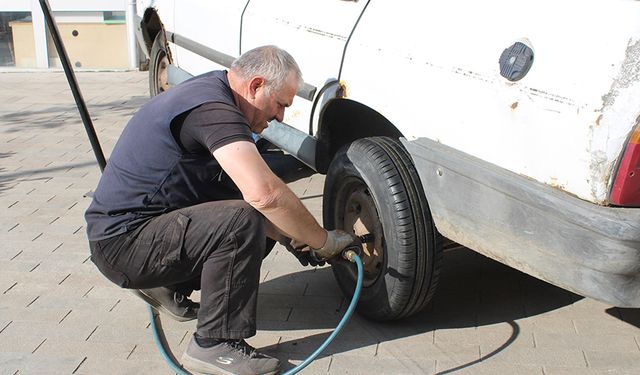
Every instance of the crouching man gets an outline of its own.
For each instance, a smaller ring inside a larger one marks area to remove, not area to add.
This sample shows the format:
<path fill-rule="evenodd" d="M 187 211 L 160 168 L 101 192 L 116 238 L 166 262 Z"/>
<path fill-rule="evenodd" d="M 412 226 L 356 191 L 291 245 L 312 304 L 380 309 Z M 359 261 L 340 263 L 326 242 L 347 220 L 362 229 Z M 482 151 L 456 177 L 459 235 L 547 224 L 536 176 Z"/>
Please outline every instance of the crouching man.
<path fill-rule="evenodd" d="M 150 100 L 129 121 L 115 147 L 98 185 L 92 202 L 85 215 L 92 261 L 107 278 L 121 287 L 132 289 L 139 297 L 180 322 L 197 318 L 197 329 L 182 358 L 185 368 L 207 374 L 276 374 L 280 367 L 279 360 L 259 353 L 243 340 L 256 334 L 256 309 L 260 269 L 263 259 L 276 241 L 288 243 L 291 238 L 325 254 L 335 254 L 355 240 L 354 236 L 345 232 L 324 230 L 285 183 L 274 174 L 256 149 L 251 133 L 261 134 L 271 120 L 283 121 L 285 109 L 291 105 L 301 80 L 301 73 L 294 59 L 285 51 L 274 46 L 265 46 L 248 51 L 234 62 L 229 71 L 215 71 L 193 78 Z M 194 289 L 201 289 L 200 304 L 192 302 L 188 297 Z M 297 253 L 298 258 L 304 258 L 306 253 Z"/>

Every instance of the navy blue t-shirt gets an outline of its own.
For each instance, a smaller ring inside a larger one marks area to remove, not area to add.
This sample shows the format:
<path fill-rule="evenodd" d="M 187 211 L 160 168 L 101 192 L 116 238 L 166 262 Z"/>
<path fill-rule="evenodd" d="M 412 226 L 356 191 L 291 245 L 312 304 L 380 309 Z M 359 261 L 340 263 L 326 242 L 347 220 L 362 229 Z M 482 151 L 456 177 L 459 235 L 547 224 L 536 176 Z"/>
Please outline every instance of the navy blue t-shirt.
<path fill-rule="evenodd" d="M 252 134 L 246 119 L 236 104 L 227 79 L 225 71 L 215 71 L 193 78 L 150 100 L 134 115 L 125 128 L 112 153 L 94 194 L 93 200 L 85 214 L 88 238 L 93 241 L 109 238 L 126 232 L 157 215 L 204 202 L 229 198 L 229 187 L 221 181 L 222 169 L 211 153 L 217 148 L 239 140 L 253 141 Z"/>

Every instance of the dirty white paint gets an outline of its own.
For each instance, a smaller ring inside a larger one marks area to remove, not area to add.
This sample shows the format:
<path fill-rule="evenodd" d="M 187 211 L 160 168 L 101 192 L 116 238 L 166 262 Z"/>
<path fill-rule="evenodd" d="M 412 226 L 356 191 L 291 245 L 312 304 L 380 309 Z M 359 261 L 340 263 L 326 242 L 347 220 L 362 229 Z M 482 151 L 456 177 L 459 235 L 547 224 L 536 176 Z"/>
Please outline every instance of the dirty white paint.
<path fill-rule="evenodd" d="M 338 77 L 341 59 L 346 41 L 357 19 L 367 1 L 310 1 L 288 0 L 251 0 L 246 10 L 243 22 L 242 43 L 243 51 L 262 45 L 275 44 L 292 54 L 301 68 L 304 81 L 320 89 L 328 82 L 334 80 Z M 308 132 L 311 112 L 312 102 L 297 97 L 291 108 L 285 112 L 285 122 L 302 131 Z"/>
<path fill-rule="evenodd" d="M 464 0 L 435 2 L 414 0 L 384 1 L 337 1 L 251 0 L 246 9 L 240 34 L 240 17 L 246 1 L 164 0 L 139 1 L 138 12 L 142 13 L 141 4 L 149 3 L 166 12 L 161 16 L 167 29 L 232 56 L 259 45 L 276 44 L 288 50 L 299 61 L 305 81 L 320 89 L 326 82 L 339 78 L 347 85 L 349 98 L 372 108 L 390 120 L 409 140 L 426 137 L 514 172 L 556 187 L 591 202 L 606 204 L 613 171 L 628 136 L 640 113 L 640 44 L 640 2 L 632 0 Z M 498 60 L 503 50 L 524 37 L 535 50 L 535 60 L 528 76 L 517 82 L 509 82 L 500 76 Z M 194 75 L 218 66 L 172 45 L 178 64 Z M 311 102 L 297 98 L 284 121 L 301 130 L 308 131 Z M 365 6 L 366 10 L 348 46 L 341 76 L 340 63 L 345 44 L 356 21 Z"/>
<path fill-rule="evenodd" d="M 596 198 L 606 197 L 608 192 L 602 188 L 609 188 L 607 183 L 612 184 L 614 163 L 620 155 L 620 146 L 625 144 L 630 134 L 629 124 L 637 123 L 640 112 L 638 107 L 640 95 L 640 41 L 637 36 L 630 40 L 625 54 L 625 58 L 612 82 L 610 90 L 603 97 L 603 106 L 600 112 L 601 118 L 592 126 L 591 143 L 590 148 L 592 152 L 592 193 Z"/>
<path fill-rule="evenodd" d="M 481 1 L 421 2 L 417 1 L 371 2 L 349 46 L 342 78 L 350 88 L 350 98 L 367 104 L 387 117 L 410 139 L 427 137 L 520 174 L 557 187 L 589 201 L 606 203 L 611 175 L 626 138 L 640 113 L 637 41 L 640 37 L 640 2 L 628 0 L 542 0 L 537 2 L 490 0 Z M 520 38 L 527 38 L 535 50 L 535 61 L 529 73 L 522 81 L 511 83 L 500 76 L 498 60 L 502 51 Z"/>

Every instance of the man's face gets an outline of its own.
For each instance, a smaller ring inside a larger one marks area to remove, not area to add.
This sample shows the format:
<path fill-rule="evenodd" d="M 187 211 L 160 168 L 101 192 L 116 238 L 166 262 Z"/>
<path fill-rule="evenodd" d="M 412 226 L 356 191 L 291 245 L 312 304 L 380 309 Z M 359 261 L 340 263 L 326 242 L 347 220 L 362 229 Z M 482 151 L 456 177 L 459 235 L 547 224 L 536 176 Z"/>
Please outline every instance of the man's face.
<path fill-rule="evenodd" d="M 296 93 L 298 85 L 298 81 L 294 74 L 290 74 L 284 86 L 277 90 L 273 88 L 270 92 L 267 87 L 263 85 L 256 88 L 253 104 L 255 111 L 254 115 L 250 121 L 251 129 L 254 133 L 260 134 L 264 129 L 268 127 L 268 122 L 272 120 L 283 121 L 285 108 L 291 105 Z"/>

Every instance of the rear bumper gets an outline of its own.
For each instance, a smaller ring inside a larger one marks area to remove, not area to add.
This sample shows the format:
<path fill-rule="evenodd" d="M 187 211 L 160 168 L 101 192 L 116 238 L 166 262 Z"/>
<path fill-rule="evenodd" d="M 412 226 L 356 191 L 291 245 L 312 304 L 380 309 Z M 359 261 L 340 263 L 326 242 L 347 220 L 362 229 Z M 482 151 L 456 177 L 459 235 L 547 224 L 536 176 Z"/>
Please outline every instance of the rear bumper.
<path fill-rule="evenodd" d="M 640 209 L 600 206 L 577 198 L 565 192 L 511 172 L 426 138 L 411 141 L 403 140 L 417 167 L 436 226 L 443 235 L 463 245 L 524 272 L 579 294 L 621 307 L 640 307 Z"/>

